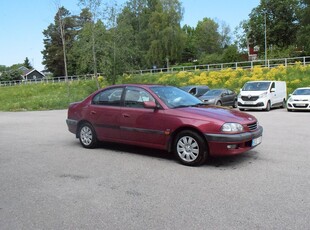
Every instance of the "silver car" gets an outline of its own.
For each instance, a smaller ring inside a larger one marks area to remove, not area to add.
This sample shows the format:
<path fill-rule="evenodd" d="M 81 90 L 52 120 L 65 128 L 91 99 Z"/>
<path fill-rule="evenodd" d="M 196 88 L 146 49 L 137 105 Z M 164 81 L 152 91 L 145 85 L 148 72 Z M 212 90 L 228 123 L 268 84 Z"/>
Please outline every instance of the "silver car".
<path fill-rule="evenodd" d="M 223 106 L 231 106 L 235 108 L 237 107 L 237 94 L 233 91 L 228 89 L 222 88 L 224 89 L 212 89 L 207 92 L 203 95 L 198 98 L 204 102 L 204 104 Z"/>

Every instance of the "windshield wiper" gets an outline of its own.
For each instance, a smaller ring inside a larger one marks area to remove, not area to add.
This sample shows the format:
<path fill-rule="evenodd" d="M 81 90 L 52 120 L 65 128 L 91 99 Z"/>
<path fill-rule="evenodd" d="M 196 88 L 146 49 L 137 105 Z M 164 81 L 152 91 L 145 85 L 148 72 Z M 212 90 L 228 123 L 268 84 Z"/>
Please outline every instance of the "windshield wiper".
<path fill-rule="evenodd" d="M 183 105 L 179 105 L 174 107 L 174 108 L 178 108 L 191 107 L 197 107 L 204 106 L 207 104 L 201 103 L 197 103 L 197 104 Z"/>
<path fill-rule="evenodd" d="M 207 104 L 203 103 L 198 103 L 194 105 L 190 105 L 193 107 L 197 107 L 204 106 Z"/>
<path fill-rule="evenodd" d="M 177 106 L 172 107 L 174 108 L 179 108 L 190 107 L 192 105 L 179 105 Z"/>

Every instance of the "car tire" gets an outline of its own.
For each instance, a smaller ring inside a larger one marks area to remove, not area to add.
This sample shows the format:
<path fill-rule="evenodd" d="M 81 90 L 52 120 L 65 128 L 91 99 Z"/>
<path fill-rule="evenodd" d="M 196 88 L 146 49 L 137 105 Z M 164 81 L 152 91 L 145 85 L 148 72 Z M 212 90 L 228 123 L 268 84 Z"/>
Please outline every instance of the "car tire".
<path fill-rule="evenodd" d="M 270 111 L 271 109 L 271 102 L 269 101 L 268 100 L 267 105 L 265 111 Z"/>
<path fill-rule="evenodd" d="M 238 107 L 238 103 L 236 99 L 233 103 L 233 108 L 237 108 Z"/>
<path fill-rule="evenodd" d="M 217 101 L 216 104 L 218 106 L 222 106 L 222 102 L 221 101 Z"/>
<path fill-rule="evenodd" d="M 85 148 L 91 149 L 96 147 L 98 140 L 97 142 L 97 137 L 93 127 L 89 123 L 85 122 L 86 123 L 82 123 L 79 127 L 79 138 L 81 145 Z"/>
<path fill-rule="evenodd" d="M 184 130 L 177 134 L 174 140 L 173 148 L 175 156 L 179 161 L 182 164 L 189 166 L 197 166 L 203 164 L 206 160 L 208 156 L 208 149 L 206 141 L 197 133 L 193 131 L 188 130 Z"/>
<path fill-rule="evenodd" d="M 286 100 L 284 98 L 282 104 L 281 108 L 285 108 L 286 106 Z"/>

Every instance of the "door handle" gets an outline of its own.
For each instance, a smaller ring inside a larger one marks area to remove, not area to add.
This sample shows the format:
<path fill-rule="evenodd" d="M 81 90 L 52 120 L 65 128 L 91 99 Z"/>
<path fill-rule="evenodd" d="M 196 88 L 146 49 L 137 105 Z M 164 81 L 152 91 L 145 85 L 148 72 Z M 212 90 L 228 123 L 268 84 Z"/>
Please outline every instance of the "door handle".
<path fill-rule="evenodd" d="M 130 117 L 129 114 L 123 114 L 121 115 L 125 118 L 129 118 Z"/>
<path fill-rule="evenodd" d="M 93 115 L 97 114 L 96 113 L 96 111 L 91 111 L 90 113 Z"/>

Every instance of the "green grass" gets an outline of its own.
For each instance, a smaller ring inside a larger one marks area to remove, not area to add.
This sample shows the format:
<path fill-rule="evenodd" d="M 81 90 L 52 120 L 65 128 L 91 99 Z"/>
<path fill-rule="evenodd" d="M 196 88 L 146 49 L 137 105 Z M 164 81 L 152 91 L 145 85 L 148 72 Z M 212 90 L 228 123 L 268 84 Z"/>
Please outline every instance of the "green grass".
<path fill-rule="evenodd" d="M 251 71 L 249 70 L 243 71 L 237 70 L 236 75 L 233 70 L 225 71 L 216 73 L 217 78 L 212 72 L 205 73 L 208 77 L 198 77 L 204 72 L 190 72 L 168 73 L 149 74 L 139 75 L 125 75 L 120 79 L 118 83 L 137 83 L 154 84 L 158 83 L 163 84 L 179 86 L 193 83 L 191 82 L 195 80 L 194 84 L 204 84 L 205 79 L 209 78 L 207 85 L 212 88 L 225 87 L 238 91 L 247 80 L 256 80 L 265 79 L 286 81 L 288 94 L 292 92 L 295 88 L 301 87 L 310 86 L 310 65 L 306 66 L 297 66 L 284 69 L 282 68 L 269 70 L 265 69 L 258 74 L 255 70 Z M 26 111 L 45 110 L 66 109 L 71 102 L 80 101 L 97 89 L 95 80 L 80 80 L 67 83 L 42 83 L 0 87 L 0 111 Z M 102 87 L 108 84 L 103 79 L 99 79 Z"/>
<path fill-rule="evenodd" d="M 88 95 L 96 90 L 96 85 L 95 81 L 88 80 L 90 81 L 79 81 L 67 83 L 42 83 L 36 84 L 20 85 L 5 87 L 0 87 L 0 111 L 24 111 L 47 110 L 62 109 L 67 108 L 70 103 L 75 101 L 79 101 L 83 99 Z"/>

